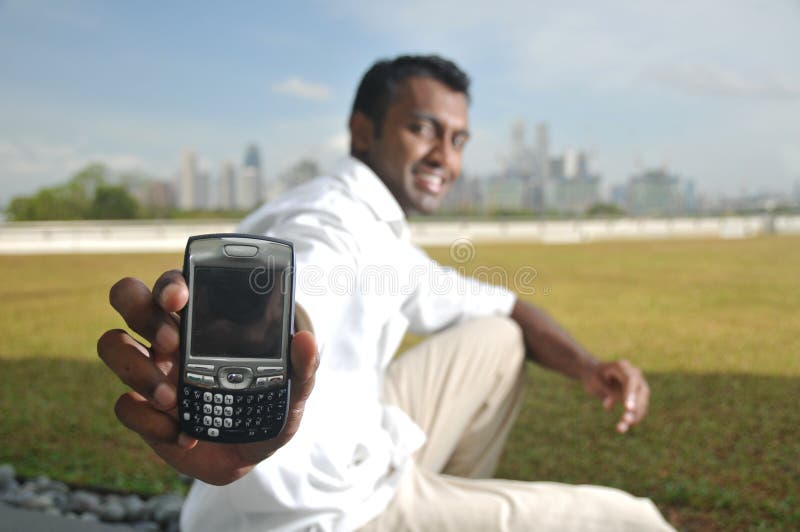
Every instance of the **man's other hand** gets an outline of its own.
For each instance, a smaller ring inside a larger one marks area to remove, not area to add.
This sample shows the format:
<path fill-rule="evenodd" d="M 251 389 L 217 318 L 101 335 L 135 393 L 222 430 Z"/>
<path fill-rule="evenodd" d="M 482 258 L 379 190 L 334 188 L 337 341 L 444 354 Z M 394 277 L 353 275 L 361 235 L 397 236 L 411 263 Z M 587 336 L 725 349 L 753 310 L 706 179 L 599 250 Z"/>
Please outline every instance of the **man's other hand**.
<path fill-rule="evenodd" d="M 647 413 L 650 391 L 642 372 L 625 360 L 610 362 L 602 362 L 596 365 L 592 372 L 582 379 L 584 387 L 588 392 L 600 397 L 603 401 L 603 406 L 609 411 L 616 402 L 623 405 L 623 414 L 616 426 L 616 430 L 621 433 L 627 432 L 630 427 L 641 422 Z"/>
<path fill-rule="evenodd" d="M 152 291 L 139 279 L 123 278 L 110 289 L 110 302 L 132 330 L 151 344 L 148 348 L 123 330 L 109 330 L 100 337 L 97 348 L 100 358 L 131 390 L 119 397 L 115 406 L 116 415 L 125 426 L 138 433 L 157 454 L 178 471 L 211 484 L 222 485 L 235 481 L 290 440 L 299 427 L 305 403 L 313 388 L 316 370 L 319 364 L 316 343 L 309 323 L 303 323 L 306 315 L 298 306 L 296 325 L 299 331 L 293 337 L 291 345 L 292 377 L 289 412 L 284 429 L 277 437 L 261 442 L 242 444 L 223 444 L 199 441 L 181 432 L 177 416 L 177 389 L 179 366 L 179 312 L 188 302 L 188 289 L 180 270 L 166 272 L 157 280 Z"/>

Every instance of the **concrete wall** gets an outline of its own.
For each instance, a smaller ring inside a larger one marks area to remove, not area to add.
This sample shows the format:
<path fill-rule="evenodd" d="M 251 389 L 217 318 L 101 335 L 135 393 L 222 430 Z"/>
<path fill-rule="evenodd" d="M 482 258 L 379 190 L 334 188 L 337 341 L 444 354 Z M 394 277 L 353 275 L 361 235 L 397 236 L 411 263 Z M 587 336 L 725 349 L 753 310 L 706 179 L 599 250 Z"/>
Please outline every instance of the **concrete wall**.
<path fill-rule="evenodd" d="M 672 238 L 745 238 L 765 233 L 800 234 L 800 216 L 751 216 L 745 217 L 646 219 L 581 220 L 567 221 L 512 221 L 416 222 L 412 224 L 413 240 L 422 245 L 449 245 L 460 238 L 478 241 L 512 241 L 562 244 L 588 242 L 602 240 L 646 240 Z M 188 237 L 195 234 L 230 232 L 235 229 L 236 221 L 148 221 L 33 222 L 0 224 L 0 254 L 163 252 L 182 251 Z"/>

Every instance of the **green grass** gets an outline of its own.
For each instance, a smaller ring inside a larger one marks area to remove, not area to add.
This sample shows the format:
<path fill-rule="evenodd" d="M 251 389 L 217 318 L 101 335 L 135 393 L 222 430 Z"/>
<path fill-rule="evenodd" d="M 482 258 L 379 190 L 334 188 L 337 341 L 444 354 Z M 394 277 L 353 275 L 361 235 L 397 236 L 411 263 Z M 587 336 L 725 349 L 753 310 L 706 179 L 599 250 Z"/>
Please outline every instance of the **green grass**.
<path fill-rule="evenodd" d="M 681 241 L 602 243 L 575 246 L 477 245 L 475 259 L 464 265 L 453 261 L 447 248 L 430 249 L 431 255 L 468 273 L 483 265 L 500 265 L 510 281 L 522 267 L 535 268 L 537 277 L 523 286 L 527 299 L 546 309 L 601 358 L 628 358 L 645 370 L 652 388 L 651 412 L 644 424 L 622 437 L 612 430 L 618 413 L 607 413 L 573 382 L 531 366 L 526 404 L 510 437 L 497 476 L 615 486 L 654 500 L 673 524 L 686 529 L 799 529 L 800 525 L 800 269 L 800 238 L 772 236 L 740 241 Z M 106 302 L 108 289 L 120 276 L 133 275 L 152 283 L 160 272 L 180 265 L 181 255 L 153 255 L 0 257 L 0 275 L 8 281 L 0 286 L 0 361 L 5 374 L 0 393 L 0 462 L 12 462 L 23 476 L 46 474 L 69 482 L 152 493 L 181 488 L 179 479 L 113 418 L 112 405 L 123 387 L 95 356 L 95 339 L 107 328 L 125 326 Z"/>

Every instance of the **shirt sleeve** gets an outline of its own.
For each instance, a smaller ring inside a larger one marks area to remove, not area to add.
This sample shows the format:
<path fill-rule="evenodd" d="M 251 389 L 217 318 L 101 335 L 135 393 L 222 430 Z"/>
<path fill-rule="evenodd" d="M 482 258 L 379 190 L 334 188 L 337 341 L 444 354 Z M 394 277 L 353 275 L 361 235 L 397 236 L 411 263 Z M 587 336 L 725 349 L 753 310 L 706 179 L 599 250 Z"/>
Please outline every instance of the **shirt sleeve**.
<path fill-rule="evenodd" d="M 411 292 L 402 309 L 404 315 L 409 321 L 409 331 L 414 334 L 423 335 L 431 334 L 458 323 L 479 317 L 491 315 L 510 315 L 516 300 L 516 295 L 505 287 L 508 285 L 508 273 L 501 267 L 478 269 L 470 277 L 460 271 L 442 265 L 431 259 L 420 248 L 414 248 L 412 262 L 409 266 L 409 279 L 413 279 Z"/>

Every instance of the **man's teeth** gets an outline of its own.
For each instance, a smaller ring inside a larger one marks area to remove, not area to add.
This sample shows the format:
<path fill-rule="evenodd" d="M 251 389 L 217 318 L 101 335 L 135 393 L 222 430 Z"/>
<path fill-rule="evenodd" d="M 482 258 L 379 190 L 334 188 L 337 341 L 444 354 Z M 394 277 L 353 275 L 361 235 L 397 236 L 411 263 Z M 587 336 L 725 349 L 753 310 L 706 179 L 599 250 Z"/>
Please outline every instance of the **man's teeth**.
<path fill-rule="evenodd" d="M 423 174 L 418 177 L 423 180 L 432 184 L 440 185 L 443 183 L 444 179 L 440 176 L 428 174 Z"/>

